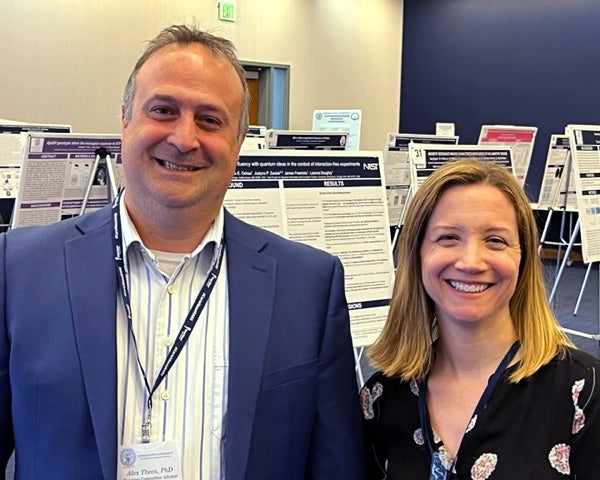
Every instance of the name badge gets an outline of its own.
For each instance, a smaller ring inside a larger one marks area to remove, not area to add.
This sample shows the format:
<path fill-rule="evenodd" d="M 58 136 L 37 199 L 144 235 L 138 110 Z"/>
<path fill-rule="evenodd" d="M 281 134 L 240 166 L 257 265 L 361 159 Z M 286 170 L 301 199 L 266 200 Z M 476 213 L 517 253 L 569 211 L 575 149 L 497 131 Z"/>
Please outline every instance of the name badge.
<path fill-rule="evenodd" d="M 166 442 L 156 442 L 141 444 L 125 445 L 120 448 L 118 463 L 118 480 L 134 479 L 139 480 L 182 480 L 181 463 L 178 445 L 173 441 Z"/>

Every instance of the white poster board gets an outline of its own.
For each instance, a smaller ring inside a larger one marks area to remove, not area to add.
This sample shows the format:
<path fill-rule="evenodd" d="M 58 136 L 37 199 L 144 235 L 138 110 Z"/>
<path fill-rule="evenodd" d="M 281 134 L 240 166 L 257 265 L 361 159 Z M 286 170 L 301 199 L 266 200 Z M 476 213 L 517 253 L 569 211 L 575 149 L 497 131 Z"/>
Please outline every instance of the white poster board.
<path fill-rule="evenodd" d="M 525 126 L 501 125 L 482 125 L 478 142 L 479 145 L 502 145 L 512 147 L 513 155 L 512 161 L 515 174 L 521 185 L 524 186 L 529 166 L 537 132 L 537 127 Z"/>
<path fill-rule="evenodd" d="M 345 150 L 348 142 L 348 132 L 336 131 L 314 131 L 270 129 L 266 131 L 265 138 L 266 149 L 319 150 Z"/>
<path fill-rule="evenodd" d="M 402 219 L 410 188 L 411 176 L 409 157 L 409 144 L 429 144 L 452 145 L 458 144 L 458 136 L 442 136 L 427 134 L 395 133 L 389 133 L 383 152 L 383 160 L 385 172 L 386 192 L 390 226 L 396 226 L 402 223 Z"/>
<path fill-rule="evenodd" d="M 267 129 L 265 126 L 260 126 L 250 125 L 249 127 L 241 148 L 243 150 L 264 150 L 266 146 L 265 138 Z"/>
<path fill-rule="evenodd" d="M 346 150 L 358 151 L 360 146 L 360 134 L 362 115 L 361 109 L 349 109 L 347 110 L 313 110 L 312 130 L 319 131 L 328 131 L 347 132 L 349 133 Z"/>
<path fill-rule="evenodd" d="M 572 170 L 572 165 L 570 151 L 569 136 L 562 134 L 553 134 L 550 139 L 542 182 L 537 207 L 540 209 L 560 209 L 570 211 L 577 211 L 577 201 L 574 177 Z"/>
<path fill-rule="evenodd" d="M 0 198 L 15 198 L 18 190 L 21 161 L 26 139 L 26 132 L 32 132 L 69 133 L 72 128 L 68 125 L 36 124 L 12 121 L 8 120 L 0 120 Z"/>
<path fill-rule="evenodd" d="M 242 151 L 235 175 L 225 198 L 225 206 L 238 217 L 288 238 L 305 243 L 327 251 L 339 257 L 345 268 L 346 296 L 349 304 L 353 342 L 355 347 L 370 345 L 379 334 L 387 317 L 392 287 L 393 265 L 380 152 L 335 152 L 329 151 L 309 152 L 289 150 L 266 150 L 262 152 Z"/>
<path fill-rule="evenodd" d="M 411 164 L 411 184 L 413 189 L 418 189 L 428 176 L 443 165 L 456 160 L 468 158 L 474 158 L 486 161 L 493 161 L 507 168 L 514 174 L 511 147 L 492 145 L 458 145 L 454 146 L 424 145 L 411 144 L 409 148 L 409 156 Z"/>
<path fill-rule="evenodd" d="M 104 146 L 109 152 L 118 185 L 124 182 L 121 166 L 121 142 L 120 135 L 28 133 L 23 154 L 20 181 L 11 224 L 12 228 L 28 225 L 53 223 L 79 214 L 90 178 L 97 149 Z M 103 207 L 108 202 L 107 179 L 106 172 L 98 169 L 92 183 L 92 188 L 88 199 L 86 211 L 91 211 Z"/>
<path fill-rule="evenodd" d="M 582 255 L 584 263 L 596 262 L 600 260 L 600 125 L 567 125 L 567 132 L 569 136 L 572 164 L 578 208 L 582 250 Z"/>

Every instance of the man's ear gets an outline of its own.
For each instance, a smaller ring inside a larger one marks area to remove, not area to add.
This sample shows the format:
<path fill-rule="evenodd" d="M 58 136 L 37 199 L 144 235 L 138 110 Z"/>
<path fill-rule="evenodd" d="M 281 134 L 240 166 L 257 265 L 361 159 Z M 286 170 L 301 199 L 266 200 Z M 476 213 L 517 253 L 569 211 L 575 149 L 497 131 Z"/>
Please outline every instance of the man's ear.
<path fill-rule="evenodd" d="M 121 126 L 122 128 L 126 127 L 125 112 L 125 106 L 123 105 L 121 105 Z"/>

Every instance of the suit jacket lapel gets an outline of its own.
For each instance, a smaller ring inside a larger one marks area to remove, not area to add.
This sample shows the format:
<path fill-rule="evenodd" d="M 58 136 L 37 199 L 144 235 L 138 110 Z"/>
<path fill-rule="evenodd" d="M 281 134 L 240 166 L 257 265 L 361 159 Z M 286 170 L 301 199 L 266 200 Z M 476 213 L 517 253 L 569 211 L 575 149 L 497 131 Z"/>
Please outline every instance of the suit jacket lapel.
<path fill-rule="evenodd" d="M 112 248 L 110 215 L 100 215 L 82 218 L 79 227 L 84 234 L 66 243 L 65 252 L 68 288 L 70 295 L 75 332 L 85 387 L 100 460 L 105 479 L 116 479 L 117 446 L 116 391 L 116 277 Z"/>
<path fill-rule="evenodd" d="M 108 479 L 116 478 L 117 451 L 116 376 L 116 298 L 117 286 L 111 239 L 110 210 L 105 209 L 106 214 L 83 217 L 79 225 L 83 235 L 66 243 L 65 251 L 68 287 L 70 293 L 76 337 L 85 387 L 104 477 Z M 273 307 L 276 276 L 276 260 L 260 252 L 266 244 L 265 238 L 257 234 L 257 230 L 236 219 L 226 212 L 225 229 L 229 298 L 230 331 L 228 397 L 225 457 L 227 478 L 233 480 L 245 478 L 257 400 L 260 387 Z"/>
<path fill-rule="evenodd" d="M 226 213 L 225 222 L 225 229 L 228 269 L 229 309 L 230 332 L 228 398 L 225 457 L 225 471 L 228 479 L 239 480 L 244 479 L 251 441 L 256 405 L 262 377 L 265 352 L 267 344 L 273 307 L 276 273 L 276 259 L 259 252 L 266 244 L 264 237 L 257 235 L 257 231 Z"/>

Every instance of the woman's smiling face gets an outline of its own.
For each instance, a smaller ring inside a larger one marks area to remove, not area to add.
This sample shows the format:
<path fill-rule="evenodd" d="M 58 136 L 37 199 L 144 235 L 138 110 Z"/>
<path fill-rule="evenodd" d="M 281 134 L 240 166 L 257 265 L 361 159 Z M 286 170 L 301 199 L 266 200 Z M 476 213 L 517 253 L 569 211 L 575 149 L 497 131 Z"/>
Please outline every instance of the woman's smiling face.
<path fill-rule="evenodd" d="M 422 277 L 425 290 L 434 302 L 437 318 L 441 329 L 454 324 L 469 328 L 475 328 L 483 323 L 510 321 L 509 302 L 516 288 L 521 257 L 517 219 L 515 209 L 503 192 L 487 184 L 451 186 L 439 198 L 426 227 L 420 250 Z"/>

